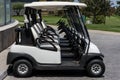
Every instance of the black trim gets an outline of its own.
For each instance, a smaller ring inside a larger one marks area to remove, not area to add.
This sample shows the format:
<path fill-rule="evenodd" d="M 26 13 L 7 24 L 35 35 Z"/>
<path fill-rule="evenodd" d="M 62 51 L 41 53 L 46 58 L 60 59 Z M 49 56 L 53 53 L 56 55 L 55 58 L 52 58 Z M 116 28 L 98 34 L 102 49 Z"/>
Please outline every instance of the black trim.
<path fill-rule="evenodd" d="M 30 61 L 30 63 L 31 61 L 34 66 L 36 64 L 36 60 L 31 56 L 27 54 L 23 53 L 24 54 L 16 53 L 9 52 L 7 56 L 7 64 L 13 64 L 14 61 L 21 59 L 26 59 Z"/>
<path fill-rule="evenodd" d="M 66 66 L 68 65 L 65 66 L 61 64 L 41 64 L 36 61 L 33 57 L 27 54 L 13 53 L 9 52 L 7 58 L 7 64 L 13 64 L 14 61 L 21 59 L 26 59 L 31 62 L 33 66 L 35 69 L 44 70 L 74 70 L 85 69 L 85 67 L 89 61 L 96 59 L 103 59 L 104 55 L 103 57 L 103 54 L 93 53 L 89 53 L 88 55 L 84 55 L 82 56 L 79 64 L 81 65 L 70 65 Z"/>
<path fill-rule="evenodd" d="M 90 53 L 82 55 L 81 59 L 80 60 L 80 65 L 81 67 L 85 67 L 87 64 L 89 62 L 94 59 L 99 59 L 103 60 L 104 56 L 102 53 Z"/>
<path fill-rule="evenodd" d="M 80 69 L 80 70 L 84 68 L 80 67 L 78 66 L 80 65 L 73 65 L 69 66 L 71 65 L 65 66 L 61 64 L 43 64 L 39 63 L 31 56 L 27 54 L 13 53 L 9 52 L 7 58 L 7 64 L 14 64 L 14 61 L 16 61 L 21 59 L 25 59 L 31 62 L 33 66 L 34 69 L 41 70 L 76 70 Z"/>
<path fill-rule="evenodd" d="M 35 69 L 40 70 L 84 70 L 85 68 L 78 66 L 61 66 L 60 64 L 56 65 L 45 65 L 37 64 L 37 66 L 35 66 Z"/>

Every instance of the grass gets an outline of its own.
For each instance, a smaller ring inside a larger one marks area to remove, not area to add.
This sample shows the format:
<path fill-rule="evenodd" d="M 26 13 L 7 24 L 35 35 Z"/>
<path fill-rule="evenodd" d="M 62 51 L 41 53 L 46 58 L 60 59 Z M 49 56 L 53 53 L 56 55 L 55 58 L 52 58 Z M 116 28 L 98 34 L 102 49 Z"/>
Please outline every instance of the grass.
<path fill-rule="evenodd" d="M 66 19 L 64 18 L 62 18 L 58 16 L 43 16 L 43 18 L 47 24 L 56 25 L 57 22 L 61 19 L 66 21 Z"/>
<path fill-rule="evenodd" d="M 48 24 L 55 25 L 60 19 L 65 20 L 67 19 L 63 18 L 62 18 L 58 16 L 43 16 L 44 21 Z M 24 22 L 24 17 L 22 16 L 13 16 L 13 19 L 15 19 L 19 21 L 20 22 Z"/>
<path fill-rule="evenodd" d="M 107 17 L 106 20 L 106 24 L 87 24 L 87 27 L 88 29 L 97 30 L 109 31 L 116 32 L 120 32 L 120 16 L 110 16 L 112 17 Z M 58 21 L 60 19 L 66 20 L 67 19 L 56 16 L 43 16 L 43 18 L 47 24 L 50 24 L 55 25 Z M 23 22 L 24 20 L 23 16 L 15 16 L 12 18 L 19 20 L 17 21 Z"/>
<path fill-rule="evenodd" d="M 120 16 L 110 16 L 112 17 L 107 17 L 106 20 L 106 24 L 87 24 L 87 28 L 90 29 L 97 30 L 110 31 L 116 32 L 120 32 Z"/>
<path fill-rule="evenodd" d="M 24 22 L 24 17 L 22 16 L 14 16 L 11 18 L 18 20 L 20 22 Z"/>

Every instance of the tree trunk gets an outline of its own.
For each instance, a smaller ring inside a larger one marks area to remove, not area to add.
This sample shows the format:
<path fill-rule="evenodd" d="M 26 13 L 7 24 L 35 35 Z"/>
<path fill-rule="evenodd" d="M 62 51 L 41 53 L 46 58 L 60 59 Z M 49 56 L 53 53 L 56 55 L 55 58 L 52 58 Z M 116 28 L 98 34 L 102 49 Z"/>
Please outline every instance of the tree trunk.
<path fill-rule="evenodd" d="M 97 23 L 96 22 L 96 15 L 97 14 L 93 13 L 93 24 Z"/>

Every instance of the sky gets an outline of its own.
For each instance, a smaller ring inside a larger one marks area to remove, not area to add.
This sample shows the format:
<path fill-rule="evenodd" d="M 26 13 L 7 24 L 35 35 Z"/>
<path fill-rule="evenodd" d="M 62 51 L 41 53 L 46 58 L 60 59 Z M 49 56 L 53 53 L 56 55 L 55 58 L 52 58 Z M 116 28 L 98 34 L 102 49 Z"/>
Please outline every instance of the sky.
<path fill-rule="evenodd" d="M 117 6 L 117 2 L 115 1 L 120 1 L 120 0 L 110 0 L 115 4 L 112 6 Z"/>

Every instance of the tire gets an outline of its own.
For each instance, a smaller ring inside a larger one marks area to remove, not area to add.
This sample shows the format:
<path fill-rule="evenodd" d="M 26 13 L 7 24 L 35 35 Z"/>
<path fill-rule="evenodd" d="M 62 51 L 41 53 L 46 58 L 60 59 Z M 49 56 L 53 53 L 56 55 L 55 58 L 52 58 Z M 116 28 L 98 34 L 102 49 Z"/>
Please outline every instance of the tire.
<path fill-rule="evenodd" d="M 19 60 L 15 62 L 14 61 L 13 69 L 13 73 L 15 77 L 29 77 L 32 73 L 32 64 L 27 60 L 25 60 L 21 59 L 23 60 Z"/>
<path fill-rule="evenodd" d="M 90 61 L 87 66 L 86 69 L 86 70 L 88 74 L 88 76 L 93 77 L 100 77 L 104 74 L 105 70 L 105 66 L 102 60 L 98 60 L 97 59 Z"/>

